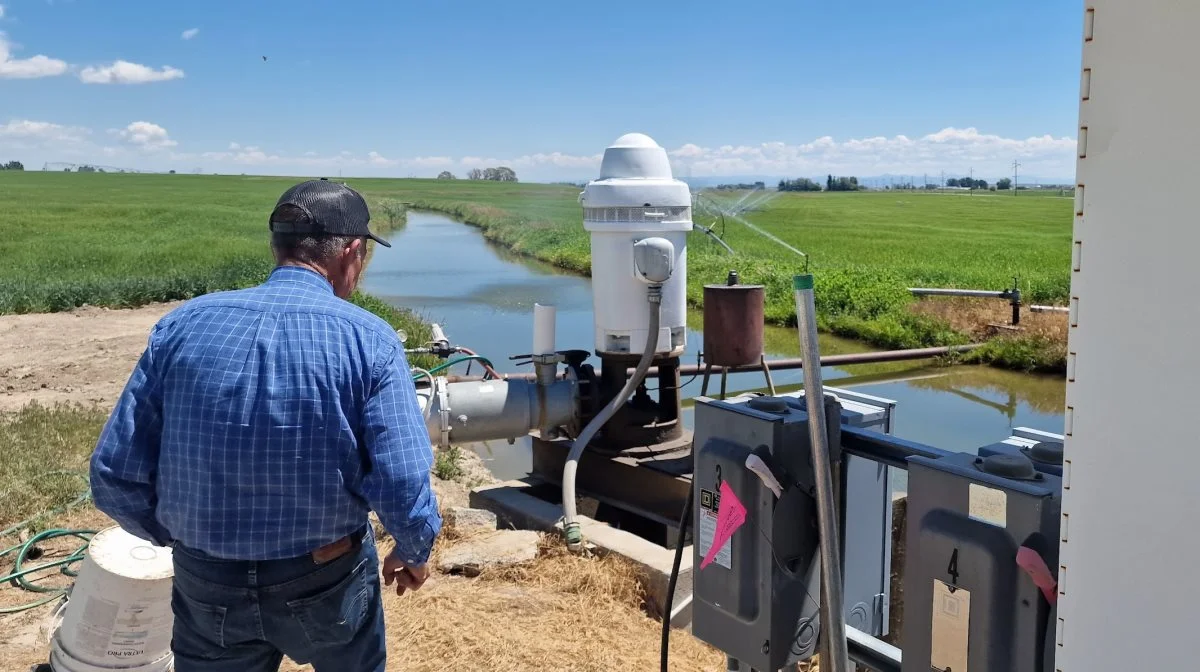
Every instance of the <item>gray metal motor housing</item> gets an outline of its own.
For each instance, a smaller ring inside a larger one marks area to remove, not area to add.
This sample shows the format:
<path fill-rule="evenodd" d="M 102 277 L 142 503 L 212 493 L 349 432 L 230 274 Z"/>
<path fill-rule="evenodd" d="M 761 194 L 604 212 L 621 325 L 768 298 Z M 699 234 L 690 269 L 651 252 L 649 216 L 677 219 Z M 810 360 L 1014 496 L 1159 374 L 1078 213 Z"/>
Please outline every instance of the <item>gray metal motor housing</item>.
<path fill-rule="evenodd" d="M 819 641 L 819 544 L 806 413 L 799 409 L 797 400 L 765 397 L 739 404 L 701 398 L 696 399 L 694 444 L 693 557 L 693 635 L 757 670 L 775 670 L 813 656 Z M 732 535 L 728 551 L 702 570 L 700 566 L 711 540 L 723 480 L 747 509 L 746 522 Z M 744 463 L 751 452 L 764 459 L 785 489 L 779 499 Z M 829 397 L 826 409 L 832 447 L 840 446 L 840 407 Z"/>
<path fill-rule="evenodd" d="M 909 457 L 908 515 L 904 577 L 903 672 L 957 671 L 986 672 L 1051 672 L 1045 665 L 1053 659 L 1054 610 L 1031 579 L 1016 563 L 1017 552 L 1023 544 L 1038 552 L 1055 576 L 1058 568 L 1058 536 L 1061 507 L 1061 479 L 1035 470 L 1032 462 L 1020 455 L 998 455 L 984 459 L 965 452 L 936 459 Z"/>

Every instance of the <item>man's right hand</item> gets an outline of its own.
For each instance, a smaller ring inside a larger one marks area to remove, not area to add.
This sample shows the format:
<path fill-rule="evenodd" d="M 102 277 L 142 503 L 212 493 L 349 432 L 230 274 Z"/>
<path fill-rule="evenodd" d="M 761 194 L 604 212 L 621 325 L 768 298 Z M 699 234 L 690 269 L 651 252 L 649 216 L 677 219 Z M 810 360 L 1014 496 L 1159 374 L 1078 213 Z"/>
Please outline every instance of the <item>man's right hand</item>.
<path fill-rule="evenodd" d="M 395 581 L 397 595 L 403 595 L 406 590 L 419 590 L 428 577 L 428 569 L 426 564 L 410 566 L 401 559 L 394 550 L 385 557 L 383 564 L 383 573 L 385 585 L 390 586 Z"/>

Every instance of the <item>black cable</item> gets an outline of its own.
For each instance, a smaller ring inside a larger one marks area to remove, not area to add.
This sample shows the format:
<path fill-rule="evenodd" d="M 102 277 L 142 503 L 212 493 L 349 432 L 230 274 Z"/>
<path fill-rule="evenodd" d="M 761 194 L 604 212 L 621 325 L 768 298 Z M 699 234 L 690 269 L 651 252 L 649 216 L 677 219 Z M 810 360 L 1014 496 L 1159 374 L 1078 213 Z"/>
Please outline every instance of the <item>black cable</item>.
<path fill-rule="evenodd" d="M 679 533 L 670 577 L 668 585 L 662 622 L 662 630 L 660 648 L 660 672 L 668 672 L 669 644 L 673 598 L 679 574 L 685 541 L 688 528 L 691 518 L 694 482 L 689 488 L 687 499 L 679 525 Z"/>

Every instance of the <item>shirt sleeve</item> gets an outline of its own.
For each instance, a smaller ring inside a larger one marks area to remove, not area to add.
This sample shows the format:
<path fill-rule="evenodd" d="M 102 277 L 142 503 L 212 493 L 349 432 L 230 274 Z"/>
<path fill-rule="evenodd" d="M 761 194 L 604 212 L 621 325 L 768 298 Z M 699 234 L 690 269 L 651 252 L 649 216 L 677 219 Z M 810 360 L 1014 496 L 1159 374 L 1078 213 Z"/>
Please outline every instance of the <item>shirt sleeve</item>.
<path fill-rule="evenodd" d="M 424 564 L 429 558 L 435 538 L 441 531 L 442 521 L 432 487 L 431 476 L 433 452 L 404 353 L 395 346 L 384 361 L 366 402 L 362 437 L 369 465 L 363 481 L 363 494 L 395 541 L 397 552 L 406 564 Z"/>
<path fill-rule="evenodd" d="M 111 517 L 128 533 L 162 546 L 170 545 L 170 535 L 158 522 L 156 516 L 157 499 L 155 482 L 162 429 L 161 387 L 155 368 L 154 342 L 158 327 L 156 327 L 100 436 L 90 464 L 90 478 L 93 497 L 97 508 Z"/>

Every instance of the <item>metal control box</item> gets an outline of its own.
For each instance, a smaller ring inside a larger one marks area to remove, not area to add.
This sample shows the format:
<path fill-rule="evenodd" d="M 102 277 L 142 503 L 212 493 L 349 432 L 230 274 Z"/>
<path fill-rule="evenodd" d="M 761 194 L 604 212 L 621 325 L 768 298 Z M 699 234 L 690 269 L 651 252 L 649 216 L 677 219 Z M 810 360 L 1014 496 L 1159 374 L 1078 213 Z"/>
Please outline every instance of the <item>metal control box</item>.
<path fill-rule="evenodd" d="M 696 399 L 694 444 L 693 555 L 693 634 L 756 670 L 775 670 L 813 656 L 819 641 L 819 541 L 807 415 L 796 398 L 762 397 L 739 403 L 701 398 Z M 712 547 L 722 507 L 734 505 L 721 499 L 723 483 L 745 509 L 745 521 L 718 550 L 710 565 L 700 567 Z M 759 476 L 746 467 L 746 458 L 754 453 L 765 462 L 783 490 L 779 498 Z M 831 450 L 840 446 L 840 406 L 830 397 L 826 406 Z"/>
<path fill-rule="evenodd" d="M 1013 455 L 1018 454 L 1024 455 L 1032 460 L 1036 470 L 1062 477 L 1064 456 L 1064 436 L 1025 427 L 1019 427 L 1012 430 L 1012 435 L 1003 441 L 981 447 L 978 452 L 979 456 L 984 457 L 999 454 Z"/>
<path fill-rule="evenodd" d="M 843 572 L 846 623 L 862 632 L 878 637 L 886 636 L 890 615 L 890 596 L 893 512 L 891 472 L 889 467 L 858 456 L 843 456 L 845 489 L 843 518 L 845 522 L 841 547 L 844 555 Z M 844 426 L 865 429 L 891 435 L 897 403 L 893 400 L 833 387 L 824 387 L 825 394 L 836 396 L 841 406 L 840 422 Z M 797 401 L 800 408 L 805 408 L 803 390 L 776 395 Z M 756 397 L 750 394 L 729 399 L 733 403 L 744 403 Z"/>
<path fill-rule="evenodd" d="M 937 459 L 909 457 L 909 484 L 904 582 L 903 672 L 1031 672 L 1054 669 L 1044 667 L 1053 654 L 1055 587 L 1048 598 L 1018 561 L 1034 554 L 1049 576 L 1057 580 L 1059 519 L 1061 508 L 1061 479 L 1036 470 L 1031 460 L 1020 454 L 983 457 L 957 452 Z"/>

